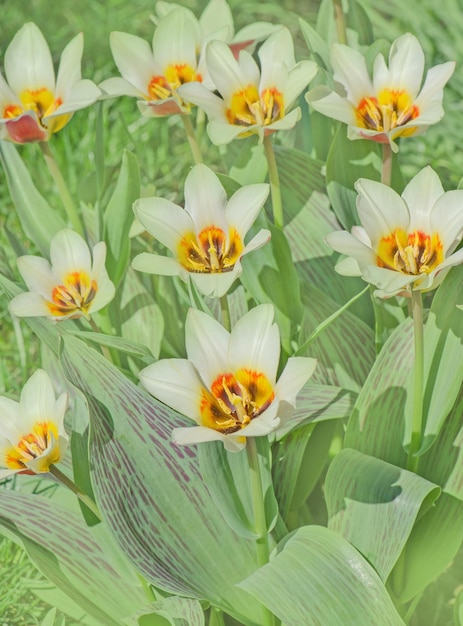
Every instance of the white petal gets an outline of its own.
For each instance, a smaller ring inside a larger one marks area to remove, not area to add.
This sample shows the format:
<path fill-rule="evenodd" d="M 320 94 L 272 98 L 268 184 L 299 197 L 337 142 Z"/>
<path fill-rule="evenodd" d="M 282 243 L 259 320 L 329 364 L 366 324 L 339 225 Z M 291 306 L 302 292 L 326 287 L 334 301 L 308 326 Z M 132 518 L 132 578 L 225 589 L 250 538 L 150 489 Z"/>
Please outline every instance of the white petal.
<path fill-rule="evenodd" d="M 283 94 L 288 79 L 289 73 L 287 65 L 281 61 L 276 61 L 273 63 L 264 65 L 261 70 L 261 79 L 259 85 L 259 93 L 261 93 L 265 90 L 275 88 Z M 289 108 L 285 100 L 284 104 Z"/>
<path fill-rule="evenodd" d="M 187 102 L 190 102 L 197 105 L 205 111 L 210 119 L 216 119 L 228 124 L 225 112 L 227 108 L 222 98 L 219 97 L 211 92 L 199 83 L 193 82 L 189 83 L 186 83 L 178 88 L 176 92 L 179 96 Z"/>
<path fill-rule="evenodd" d="M 258 133 L 258 126 L 253 126 L 249 127 L 235 126 L 228 123 L 228 121 L 221 122 L 217 121 L 211 121 L 207 127 L 207 132 L 212 143 L 216 145 L 222 145 L 228 143 L 240 135 L 244 135 L 250 132 Z"/>
<path fill-rule="evenodd" d="M 283 62 L 290 71 L 295 66 L 294 47 L 292 37 L 289 31 L 286 27 L 282 27 L 268 38 L 262 45 L 259 50 L 258 55 L 261 62 L 261 67 L 265 67 L 267 65 L 272 65 L 276 62 Z"/>
<path fill-rule="evenodd" d="M 370 247 L 346 231 L 336 231 L 328 234 L 325 238 L 326 243 L 336 251 L 353 258 L 362 265 L 376 264 L 376 255 Z"/>
<path fill-rule="evenodd" d="M 5 106 L 12 104 L 17 104 L 21 105 L 20 101 L 10 88 L 4 78 L 0 70 L 0 105 L 1 113 L 3 116 Z"/>
<path fill-rule="evenodd" d="M 105 268 L 100 273 L 97 282 L 97 292 L 91 304 L 91 313 L 95 313 L 105 307 L 108 303 L 112 301 L 115 295 L 115 287 L 113 283 L 110 279 Z"/>
<path fill-rule="evenodd" d="M 132 262 L 132 268 L 138 271 L 159 275 L 171 276 L 182 275 L 183 273 L 183 268 L 176 259 L 148 253 L 141 253 L 134 258 Z"/>
<path fill-rule="evenodd" d="M 233 17 L 229 6 L 226 0 L 210 0 L 199 19 L 199 23 L 201 27 L 203 39 L 209 39 L 214 34 L 217 39 L 216 32 L 226 30 L 230 39 L 233 35 Z"/>
<path fill-rule="evenodd" d="M 262 304 L 252 309 L 237 321 L 231 332 L 228 360 L 233 369 L 247 368 L 254 371 L 264 373 L 272 386 L 275 382 L 280 354 L 280 338 L 278 326 L 273 322 L 274 316 L 274 309 L 272 304 Z"/>
<path fill-rule="evenodd" d="M 351 257 L 347 257 L 340 260 L 335 266 L 335 271 L 341 275 L 346 276 L 362 276 L 362 271 L 358 262 L 355 258 Z"/>
<path fill-rule="evenodd" d="M 285 110 L 290 109 L 298 97 L 316 75 L 318 71 L 316 63 L 309 61 L 301 61 L 290 71 L 284 90 Z"/>
<path fill-rule="evenodd" d="M 197 233 L 201 232 L 204 228 L 215 225 L 225 231 L 227 230 L 227 224 L 225 218 L 225 209 L 227 202 L 227 197 L 224 189 L 218 178 L 211 169 L 202 164 L 197 164 L 192 169 L 188 175 L 185 182 L 185 209 L 190 215 L 195 225 L 195 229 Z"/>
<path fill-rule="evenodd" d="M 270 231 L 266 229 L 261 229 L 246 245 L 242 253 L 241 258 L 246 254 L 255 250 L 261 247 L 270 241 L 271 237 Z"/>
<path fill-rule="evenodd" d="M 56 96 L 66 100 L 73 86 L 81 80 L 81 62 L 83 51 L 83 34 L 81 33 L 74 37 L 65 48 L 62 53 L 56 81 Z"/>
<path fill-rule="evenodd" d="M 234 93 L 248 86 L 243 79 L 242 72 L 239 64 L 234 57 L 228 45 L 221 41 L 215 40 L 208 44 L 206 52 L 206 58 L 208 70 L 217 89 L 222 96 L 224 100 L 228 103 Z M 251 62 L 248 58 L 245 64 L 249 65 Z M 248 53 L 241 51 L 240 56 Z"/>
<path fill-rule="evenodd" d="M 50 298 L 53 289 L 57 284 L 57 277 L 52 273 L 50 264 L 46 259 L 32 255 L 26 255 L 18 258 L 17 263 L 19 271 L 29 290 L 37 293 L 46 298 Z"/>
<path fill-rule="evenodd" d="M 204 295 L 211 298 L 220 298 L 228 292 L 232 285 L 242 272 L 241 264 L 237 262 L 232 271 L 221 273 L 189 273 L 189 277 L 194 283 L 200 292 Z"/>
<path fill-rule="evenodd" d="M 163 359 L 146 367 L 138 374 L 142 384 L 153 396 L 180 413 L 199 423 L 200 419 L 200 406 L 202 385 L 197 372 L 192 363 L 186 359 Z"/>
<path fill-rule="evenodd" d="M 195 232 L 195 226 L 189 214 L 181 207 L 163 198 L 157 197 L 151 198 L 143 198 L 136 201 L 133 206 L 134 213 L 138 219 L 149 232 L 176 255 L 178 243 L 186 233 Z"/>
<path fill-rule="evenodd" d="M 217 321 L 207 314 L 197 310 L 190 309 L 187 315 L 185 327 L 185 336 L 186 349 L 188 358 L 196 368 L 207 388 L 210 388 L 213 382 L 219 374 L 229 371 L 230 365 L 227 358 L 230 335 Z"/>
<path fill-rule="evenodd" d="M 17 317 L 24 317 L 51 316 L 50 310 L 46 304 L 46 300 L 50 300 L 51 296 L 50 294 L 46 299 L 37 293 L 27 292 L 28 293 L 23 293 L 16 296 L 12 299 L 8 307 L 10 312 Z"/>
<path fill-rule="evenodd" d="M 89 106 L 98 100 L 101 95 L 100 89 L 90 80 L 84 79 L 74 84 L 69 90 L 66 96 L 66 101 L 63 97 L 63 104 L 57 108 L 54 112 L 42 118 L 45 120 L 62 115 L 80 110 Z"/>
<path fill-rule="evenodd" d="M 453 250 L 455 245 L 461 240 L 463 225 L 463 190 L 454 190 L 445 193 L 437 200 L 432 210 L 429 221 L 430 225 L 430 233 L 438 232 L 444 248 L 444 254 L 450 249 Z"/>
<path fill-rule="evenodd" d="M 245 444 L 245 439 L 241 442 L 239 441 L 239 437 L 233 437 L 229 435 L 225 435 L 210 428 L 200 426 L 195 427 L 185 428 L 175 428 L 172 433 L 172 439 L 175 444 L 180 445 L 191 445 L 204 442 L 218 440 L 223 442 L 227 450 L 233 452 L 237 452 L 244 448 Z"/>
<path fill-rule="evenodd" d="M 302 388 L 312 375 L 317 365 L 317 360 L 312 358 L 302 357 L 292 357 L 289 358 L 283 371 L 277 382 L 275 387 L 279 400 L 284 400 L 296 407 L 296 397 Z"/>
<path fill-rule="evenodd" d="M 282 118 L 265 127 L 267 133 L 270 130 L 274 131 L 279 130 L 288 130 L 294 127 L 301 117 L 301 111 L 299 106 L 295 109 L 287 114 Z"/>
<path fill-rule="evenodd" d="M 420 276 L 414 276 L 408 275 L 381 267 L 371 265 L 364 268 L 362 275 L 366 281 L 375 285 L 386 294 L 390 296 L 394 295 L 398 293 L 420 278 Z"/>
<path fill-rule="evenodd" d="M 270 189 L 269 184 L 253 184 L 242 187 L 236 191 L 230 199 L 226 208 L 226 217 L 228 224 L 234 226 L 243 239 L 258 216 L 268 197 Z"/>
<path fill-rule="evenodd" d="M 4 63 L 6 78 L 11 88 L 15 93 L 20 94 L 24 89 L 32 90 L 45 88 L 54 94 L 55 82 L 54 69 L 51 54 L 47 42 L 38 27 L 34 23 L 30 22 L 24 25 L 17 33 L 6 50 Z"/>
<path fill-rule="evenodd" d="M 188 64 L 191 68 L 196 69 L 196 51 L 198 43 L 200 40 L 200 31 L 199 24 L 192 12 L 182 7 L 171 10 L 165 17 L 163 17 L 159 22 L 153 37 L 153 51 L 154 57 L 164 73 L 166 68 L 170 65 Z"/>
<path fill-rule="evenodd" d="M 388 85 L 375 83 L 375 89 L 379 90 L 385 87 L 395 90 L 403 90 L 407 91 L 413 101 L 416 98 L 421 84 L 425 62 L 424 53 L 417 39 L 411 33 L 406 33 L 395 40 L 391 47 L 389 58 L 389 78 Z"/>
<path fill-rule="evenodd" d="M 274 401 L 262 414 L 252 420 L 249 425 L 240 430 L 240 434 L 246 437 L 265 436 L 276 430 L 280 424 L 280 419 L 277 415 L 278 409 L 278 402 Z"/>
<path fill-rule="evenodd" d="M 141 98 L 145 98 L 145 91 L 143 92 L 138 89 L 126 80 L 126 79 L 118 77 L 113 77 L 106 80 L 99 84 L 99 88 L 103 91 L 103 96 L 123 96 L 123 95 Z"/>
<path fill-rule="evenodd" d="M 356 107 L 363 97 L 372 95 L 374 91 L 372 83 L 369 77 L 364 56 L 356 50 L 345 45 L 335 43 L 332 45 L 331 54 L 331 60 L 334 71 L 334 81 L 342 84 L 346 91 L 348 100 Z"/>
<path fill-rule="evenodd" d="M 359 195 L 357 199 L 357 206 L 358 214 L 362 224 L 371 240 L 374 250 L 382 237 L 390 235 L 395 229 L 400 228 L 407 230 L 409 225 L 409 211 L 403 199 L 391 188 L 381 183 L 365 179 L 359 179 L 354 186 Z"/>
<path fill-rule="evenodd" d="M 61 279 L 65 279 L 68 274 L 76 271 L 80 271 L 84 272 L 90 276 L 92 271 L 92 265 L 90 251 L 84 239 L 77 232 L 67 229 L 63 229 L 56 234 L 51 241 L 50 250 L 50 258 L 54 274 Z"/>
<path fill-rule="evenodd" d="M 19 438 L 24 434 L 23 427 L 21 422 L 22 414 L 21 408 L 19 403 L 7 397 L 0 396 L 0 413 L 1 417 L 0 424 L 0 436 L 3 440 L 0 444 L 0 448 L 8 448 L 12 445 L 16 445 Z"/>
<path fill-rule="evenodd" d="M 455 62 L 448 62 L 430 68 L 426 76 L 425 82 L 415 102 L 420 110 L 420 116 L 422 111 L 426 109 L 428 103 L 436 101 L 440 103 L 442 102 L 443 94 L 443 88 L 453 73 L 455 68 Z"/>
<path fill-rule="evenodd" d="M 136 88 L 141 93 L 148 95 L 148 86 L 153 76 L 161 73 L 156 66 L 150 46 L 145 40 L 130 34 L 121 32 L 112 32 L 110 36 L 110 44 L 112 53 L 116 64 L 123 78 Z"/>
<path fill-rule="evenodd" d="M 408 184 L 403 191 L 402 196 L 410 210 L 410 230 L 422 230 L 429 233 L 430 225 L 430 218 L 431 212 L 437 200 L 444 194 L 444 190 L 437 174 L 429 165 L 420 171 Z"/>
<path fill-rule="evenodd" d="M 55 392 L 49 376 L 44 370 L 39 369 L 31 376 L 24 386 L 22 390 L 20 399 L 21 411 L 24 418 L 23 426 L 28 433 L 31 430 L 35 423 L 49 419 L 51 415 L 55 415 Z"/>
<path fill-rule="evenodd" d="M 309 91 L 305 96 L 306 101 L 311 105 L 313 109 L 327 116 L 347 124 L 356 125 L 356 118 L 353 106 L 344 98 L 324 86 L 317 86 Z"/>

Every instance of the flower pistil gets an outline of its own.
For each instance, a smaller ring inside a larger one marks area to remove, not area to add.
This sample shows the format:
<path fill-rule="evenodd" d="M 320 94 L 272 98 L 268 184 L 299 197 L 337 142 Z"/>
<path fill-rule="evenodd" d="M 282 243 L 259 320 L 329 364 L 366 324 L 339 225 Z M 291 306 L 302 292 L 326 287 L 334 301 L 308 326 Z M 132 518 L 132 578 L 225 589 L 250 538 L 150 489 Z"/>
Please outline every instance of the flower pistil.
<path fill-rule="evenodd" d="M 437 232 L 430 236 L 422 231 L 416 230 L 408 234 L 402 229 L 396 229 L 391 235 L 382 238 L 378 247 L 377 260 L 378 266 L 398 271 L 404 274 L 412 275 L 427 274 L 433 271 L 444 259 L 442 243 Z"/>
<path fill-rule="evenodd" d="M 64 284 L 54 287 L 52 291 L 52 302 L 46 302 L 51 314 L 58 317 L 68 315 L 74 310 L 86 316 L 88 315 L 88 311 L 96 295 L 98 288 L 95 280 L 91 280 L 87 272 L 78 271 L 67 274 Z"/>
<path fill-rule="evenodd" d="M 392 129 L 405 125 L 410 121 L 418 117 L 420 113 L 418 106 L 412 103 L 410 96 L 406 90 L 399 90 L 383 89 L 377 97 L 366 97 L 362 98 L 356 109 L 356 116 L 359 126 L 371 130 L 376 130 L 379 132 L 388 132 Z M 408 128 L 403 130 L 401 135 L 406 136 L 412 135 L 416 128 Z"/>
<path fill-rule="evenodd" d="M 246 88 L 238 91 L 234 93 L 231 99 L 230 106 L 226 112 L 227 118 L 230 124 L 245 126 L 252 126 L 257 124 L 261 126 L 269 125 L 284 117 L 284 101 L 283 94 L 274 87 L 263 90 L 259 98 L 258 89 L 254 85 L 250 85 Z"/>
<path fill-rule="evenodd" d="M 196 237 L 196 233 L 189 233 L 184 236 L 179 243 L 178 248 L 178 254 L 181 265 L 189 272 L 202 273 L 218 273 L 232 271 L 235 264 L 244 248 L 243 244 L 239 235 L 235 229 L 231 229 L 228 241 L 225 232 L 221 229 L 215 226 L 211 226 L 203 229 Z"/>
<path fill-rule="evenodd" d="M 44 421 L 35 423 L 30 433 L 22 436 L 16 445 L 5 451 L 5 466 L 10 469 L 19 470 L 28 468 L 27 463 L 44 455 L 51 444 L 58 440 L 58 427 L 53 421 Z M 52 445 L 49 453 L 44 456 L 39 466 L 36 467 L 35 471 L 48 472 L 50 465 L 57 463 L 60 459 L 60 452 L 59 447 Z"/>

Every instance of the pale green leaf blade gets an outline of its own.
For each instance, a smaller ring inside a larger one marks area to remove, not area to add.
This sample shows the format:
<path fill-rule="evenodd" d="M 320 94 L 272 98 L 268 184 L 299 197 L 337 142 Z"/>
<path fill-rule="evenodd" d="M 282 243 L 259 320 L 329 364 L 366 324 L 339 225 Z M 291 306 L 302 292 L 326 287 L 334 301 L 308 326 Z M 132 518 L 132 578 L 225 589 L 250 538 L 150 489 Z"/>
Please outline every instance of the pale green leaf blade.
<path fill-rule="evenodd" d="M 50 249 L 50 241 L 57 232 L 65 227 L 65 223 L 56 210 L 52 209 L 35 187 L 31 177 L 15 146 L 9 142 L 0 141 L 0 155 L 6 176 L 11 197 L 15 205 L 24 233 L 37 247 L 43 256 L 48 257 Z"/>
<path fill-rule="evenodd" d="M 304 626 L 308 624 L 319 624 L 325 626 L 338 626 L 351 624 L 362 626 L 404 626 L 385 588 L 377 574 L 364 558 L 341 536 L 326 528 L 317 526 L 308 526 L 298 529 L 287 541 L 274 559 L 240 584 L 269 608 L 285 625 Z"/>
<path fill-rule="evenodd" d="M 149 604 L 125 622 L 130 626 L 167 626 L 168 623 L 172 626 L 205 626 L 204 612 L 200 603 L 196 600 L 174 596 L 170 596 Z"/>
<path fill-rule="evenodd" d="M 373 566 L 381 578 L 385 582 L 398 559 L 409 537 L 419 512 L 430 505 L 439 495 L 440 488 L 417 475 L 383 461 L 351 449 L 343 449 L 335 458 L 331 464 L 326 477 L 325 490 L 329 521 L 329 528 L 337 532 L 354 545 Z"/>
<path fill-rule="evenodd" d="M 84 392 L 90 404 L 92 479 L 97 500 L 107 522 L 124 552 L 149 581 L 162 589 L 200 599 L 205 598 L 235 615 L 250 615 L 258 622 L 260 610 L 258 606 L 249 604 L 249 598 L 234 586 L 246 572 L 251 573 L 256 567 L 253 545 L 229 530 L 200 478 L 195 447 L 174 446 L 170 441 L 172 428 L 191 424 L 134 385 L 97 353 L 73 337 L 64 337 L 62 359 L 64 370 L 70 381 Z"/>
<path fill-rule="evenodd" d="M 0 500 L 0 524 L 24 546 L 29 556 L 43 574 L 93 617 L 108 626 L 116 626 L 122 623 L 122 618 L 132 613 L 145 600 L 141 587 L 135 587 L 112 567 L 80 517 L 72 511 L 42 497 L 11 491 L 3 491 Z"/>

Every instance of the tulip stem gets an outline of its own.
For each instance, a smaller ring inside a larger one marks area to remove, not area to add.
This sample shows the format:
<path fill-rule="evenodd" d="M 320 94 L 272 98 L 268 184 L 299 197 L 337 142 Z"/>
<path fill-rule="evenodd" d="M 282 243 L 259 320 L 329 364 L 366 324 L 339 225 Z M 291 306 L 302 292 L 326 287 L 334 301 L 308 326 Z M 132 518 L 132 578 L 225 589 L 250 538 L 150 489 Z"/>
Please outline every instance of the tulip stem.
<path fill-rule="evenodd" d="M 84 229 L 76 208 L 71 196 L 69 190 L 56 160 L 51 151 L 49 144 L 46 142 L 40 142 L 40 147 L 46 163 L 55 184 L 61 197 L 65 211 L 69 220 L 76 232 L 82 236 L 84 236 Z"/>
<path fill-rule="evenodd" d="M 195 131 L 192 124 L 191 119 L 189 114 L 183 114 L 182 112 L 181 116 L 189 144 L 194 160 L 196 164 L 203 163 L 203 159 L 201 151 L 199 147 Z"/>
<path fill-rule="evenodd" d="M 257 561 L 260 568 L 269 562 L 269 556 L 268 535 L 265 512 L 262 482 L 257 446 L 255 438 L 249 436 L 246 440 L 246 449 L 248 461 L 254 514 L 254 529 L 257 535 L 256 543 Z M 262 607 L 264 612 L 262 626 L 275 626 L 275 617 L 266 607 Z"/>
<path fill-rule="evenodd" d="M 95 502 L 88 496 L 81 491 L 73 481 L 69 478 L 60 470 L 54 465 L 49 466 L 49 473 L 57 479 L 61 483 L 72 491 L 79 499 L 82 502 L 89 508 L 100 521 L 102 520 L 101 515 Z"/>
<path fill-rule="evenodd" d="M 347 43 L 347 35 L 345 15 L 343 9 L 342 4 L 342 0 L 333 0 L 335 21 L 337 34 L 337 38 L 339 43 L 346 45 Z"/>
<path fill-rule="evenodd" d="M 416 472 L 418 467 L 419 458 L 416 454 L 420 447 L 421 443 L 421 438 L 423 411 L 424 362 L 423 318 L 423 311 L 421 291 L 411 289 L 412 312 L 414 327 L 414 384 L 413 407 L 412 428 L 407 467 L 410 471 Z"/>
<path fill-rule="evenodd" d="M 384 143 L 383 146 L 382 158 L 382 162 L 381 183 L 391 187 L 392 171 L 392 158 L 393 152 L 390 143 Z"/>
<path fill-rule="evenodd" d="M 281 229 L 283 229 L 284 224 L 280 182 L 277 166 L 271 135 L 265 135 L 263 142 L 264 148 L 268 166 L 269 179 L 271 191 L 274 225 Z"/>

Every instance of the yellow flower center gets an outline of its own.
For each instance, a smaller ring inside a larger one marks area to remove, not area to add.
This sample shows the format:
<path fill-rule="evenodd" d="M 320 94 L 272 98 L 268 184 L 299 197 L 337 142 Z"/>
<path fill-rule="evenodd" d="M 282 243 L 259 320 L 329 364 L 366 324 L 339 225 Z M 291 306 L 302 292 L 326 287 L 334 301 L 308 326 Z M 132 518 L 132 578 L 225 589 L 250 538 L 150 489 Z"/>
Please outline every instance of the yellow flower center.
<path fill-rule="evenodd" d="M 51 91 L 46 88 L 42 88 L 34 90 L 24 90 L 20 95 L 20 99 L 22 106 L 18 104 L 10 104 L 5 106 L 3 112 L 3 119 L 13 119 L 28 111 L 34 111 L 40 123 L 44 126 L 43 117 L 51 114 L 63 103 L 60 98 L 55 99 Z M 62 129 L 69 120 L 71 116 L 70 114 L 64 114 L 48 120 L 47 127 L 51 132 L 56 132 Z"/>
<path fill-rule="evenodd" d="M 231 271 L 239 258 L 243 250 L 243 244 L 239 235 L 235 229 L 230 229 L 228 238 L 223 230 L 215 226 L 211 226 L 204 229 L 197 235 L 194 233 L 186 233 L 179 243 L 177 252 L 179 262 L 187 271 L 197 273 L 221 273 Z"/>
<path fill-rule="evenodd" d="M 253 84 L 233 94 L 230 104 L 230 108 L 226 112 L 227 118 L 230 124 L 242 126 L 250 126 L 255 125 L 266 126 L 284 117 L 284 96 L 275 88 L 269 88 L 262 91 L 259 98 L 258 89 Z"/>
<path fill-rule="evenodd" d="M 391 130 L 404 125 L 419 116 L 419 108 L 413 104 L 409 95 L 405 90 L 394 90 L 384 89 L 379 93 L 378 97 L 366 97 L 361 100 L 356 109 L 356 115 L 359 126 L 371 130 L 375 130 L 379 132 L 388 132 Z M 416 127 L 411 127 L 400 132 L 401 137 L 411 135 L 416 131 Z"/>
<path fill-rule="evenodd" d="M 201 398 L 200 409 L 202 420 L 202 425 L 226 434 L 231 434 L 243 428 L 259 415 L 270 405 L 274 398 L 274 391 L 266 376 L 262 373 L 243 368 L 234 373 L 224 373 L 219 375 L 212 384 L 210 390 L 203 389 Z"/>
<path fill-rule="evenodd" d="M 438 233 L 428 235 L 420 231 L 414 231 L 408 234 L 402 229 L 397 229 L 388 236 L 382 238 L 379 244 L 377 254 L 377 265 L 406 274 L 415 276 L 423 273 L 427 274 L 433 271 L 433 270 L 444 261 L 443 247 Z"/>
<path fill-rule="evenodd" d="M 54 287 L 52 294 L 52 301 L 47 303 L 50 313 L 56 317 L 60 317 L 75 313 L 75 317 L 82 315 L 88 318 L 88 312 L 95 297 L 98 289 L 96 281 L 91 279 L 87 273 L 76 271 L 68 274 L 65 279 L 64 284 Z"/>
<path fill-rule="evenodd" d="M 5 463 L 7 468 L 12 469 L 27 469 L 27 463 L 44 455 L 47 448 L 54 439 L 56 443 L 43 458 L 39 464 L 38 468 L 34 468 L 34 471 L 43 472 L 48 472 L 50 465 L 57 463 L 60 459 L 60 452 L 58 444 L 58 430 L 56 424 L 50 421 L 36 422 L 31 432 L 21 437 L 17 445 L 6 450 L 5 455 Z"/>
<path fill-rule="evenodd" d="M 167 66 L 164 75 L 158 75 L 152 77 L 148 86 L 148 93 L 151 100 L 161 100 L 171 97 L 176 89 L 182 84 L 195 81 L 202 82 L 202 76 L 198 73 L 190 66 L 186 64 L 177 64 Z"/>

